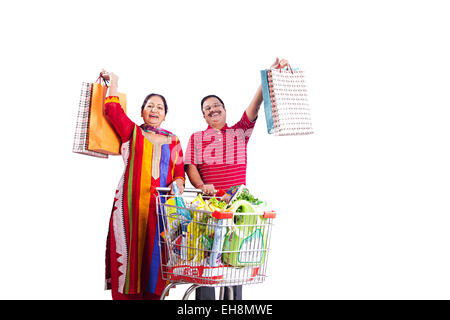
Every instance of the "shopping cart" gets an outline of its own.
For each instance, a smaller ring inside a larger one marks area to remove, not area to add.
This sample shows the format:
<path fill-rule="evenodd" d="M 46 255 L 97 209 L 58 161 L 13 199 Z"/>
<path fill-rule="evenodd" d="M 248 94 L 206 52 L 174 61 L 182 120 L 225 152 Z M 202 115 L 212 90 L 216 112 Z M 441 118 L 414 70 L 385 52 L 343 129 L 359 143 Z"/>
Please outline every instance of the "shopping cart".
<path fill-rule="evenodd" d="M 219 300 L 224 298 L 224 287 L 228 287 L 229 299 L 233 298 L 232 286 L 262 283 L 266 278 L 267 264 L 270 247 L 271 231 L 274 219 L 276 215 L 275 211 L 259 210 L 252 212 L 240 212 L 236 213 L 216 210 L 198 209 L 196 201 L 201 189 L 186 189 L 183 194 L 184 206 L 177 205 L 176 199 L 171 195 L 167 194 L 170 188 L 157 188 L 157 211 L 160 240 L 162 278 L 168 282 L 161 296 L 161 300 L 165 299 L 169 289 L 181 284 L 191 284 L 183 296 L 183 300 L 187 300 L 192 292 L 199 287 L 220 287 Z M 204 196 L 205 201 L 211 197 Z"/>

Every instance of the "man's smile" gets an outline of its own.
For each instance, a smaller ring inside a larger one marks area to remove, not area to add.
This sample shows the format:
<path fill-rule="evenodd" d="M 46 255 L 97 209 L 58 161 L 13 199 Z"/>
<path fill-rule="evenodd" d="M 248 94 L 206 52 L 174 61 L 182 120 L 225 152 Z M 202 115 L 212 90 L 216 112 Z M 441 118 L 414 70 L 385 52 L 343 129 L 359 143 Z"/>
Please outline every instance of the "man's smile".
<path fill-rule="evenodd" d="M 210 117 L 214 117 L 220 115 L 221 113 L 221 111 L 213 111 L 215 112 L 211 112 L 209 115 Z"/>

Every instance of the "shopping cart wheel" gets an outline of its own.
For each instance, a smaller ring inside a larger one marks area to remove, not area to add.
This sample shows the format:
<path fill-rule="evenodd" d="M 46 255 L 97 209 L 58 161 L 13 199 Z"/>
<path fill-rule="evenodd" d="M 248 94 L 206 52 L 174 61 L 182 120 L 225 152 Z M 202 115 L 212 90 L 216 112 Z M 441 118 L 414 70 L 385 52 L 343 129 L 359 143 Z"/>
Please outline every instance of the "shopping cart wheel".
<path fill-rule="evenodd" d="M 173 287 L 174 287 L 179 283 L 173 282 L 171 283 L 165 287 L 160 297 L 160 300 L 164 300 L 167 295 L 169 290 Z"/>

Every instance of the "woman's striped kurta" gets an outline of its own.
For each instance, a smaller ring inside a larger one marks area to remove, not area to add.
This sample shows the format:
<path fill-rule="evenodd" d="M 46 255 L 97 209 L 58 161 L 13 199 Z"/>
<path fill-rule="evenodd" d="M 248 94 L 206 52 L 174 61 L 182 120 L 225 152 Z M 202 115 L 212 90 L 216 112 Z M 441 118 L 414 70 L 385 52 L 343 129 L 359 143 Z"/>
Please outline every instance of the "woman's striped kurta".
<path fill-rule="evenodd" d="M 126 116 L 121 107 L 117 97 L 108 97 L 105 102 L 105 113 L 122 140 L 122 154 L 125 164 L 125 169 L 117 189 L 113 207 L 107 243 L 106 262 L 106 287 L 122 294 L 138 294 L 144 291 L 161 295 L 165 283 L 161 279 L 159 240 L 160 235 L 158 231 L 156 211 L 156 198 L 155 187 L 167 187 L 175 180 L 179 178 L 184 179 L 184 169 L 182 149 L 178 138 L 173 135 L 167 136 L 167 140 L 162 143 L 154 143 L 145 137 L 140 127 L 135 124 Z"/>

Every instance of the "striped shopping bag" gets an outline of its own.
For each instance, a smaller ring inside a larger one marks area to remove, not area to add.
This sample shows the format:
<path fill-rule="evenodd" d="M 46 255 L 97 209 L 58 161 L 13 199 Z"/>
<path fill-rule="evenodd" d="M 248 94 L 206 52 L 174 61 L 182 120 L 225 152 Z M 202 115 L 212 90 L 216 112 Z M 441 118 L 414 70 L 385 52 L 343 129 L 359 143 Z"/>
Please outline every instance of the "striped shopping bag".
<path fill-rule="evenodd" d="M 303 71 L 297 69 L 293 69 L 289 66 L 283 69 L 279 68 L 266 70 L 261 70 L 261 77 L 265 114 L 268 133 L 279 136 L 290 135 L 298 135 L 313 134 L 309 104 L 308 103 L 306 86 Z"/>

